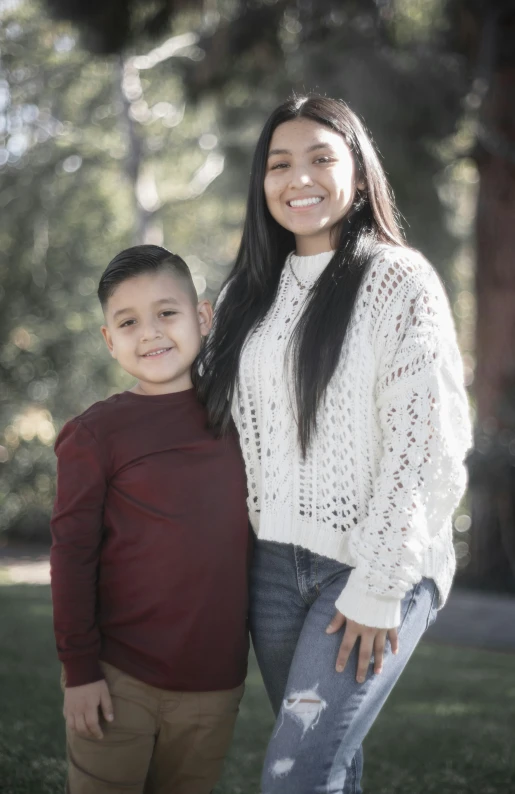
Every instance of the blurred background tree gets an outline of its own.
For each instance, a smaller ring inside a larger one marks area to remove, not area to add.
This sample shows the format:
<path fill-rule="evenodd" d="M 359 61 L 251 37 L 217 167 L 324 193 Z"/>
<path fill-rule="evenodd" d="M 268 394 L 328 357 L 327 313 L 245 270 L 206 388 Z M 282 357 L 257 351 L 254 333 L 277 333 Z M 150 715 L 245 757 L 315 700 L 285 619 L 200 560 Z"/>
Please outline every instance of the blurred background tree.
<path fill-rule="evenodd" d="M 57 429 L 65 419 L 123 386 L 124 380 L 104 352 L 99 330 L 102 319 L 95 295 L 99 275 L 117 250 L 139 241 L 162 243 L 167 228 L 165 244 L 186 254 L 200 292 L 215 295 L 237 241 L 242 208 L 235 195 L 221 199 L 205 190 L 223 171 L 224 157 L 219 148 L 213 104 L 207 99 L 188 112 L 181 78 L 166 63 L 171 59 L 196 59 L 195 35 L 186 28 L 138 60 L 138 56 L 95 58 L 77 45 L 77 34 L 68 25 L 53 23 L 36 3 L 14 2 L 1 5 L 0 142 L 1 338 L 1 447 L 0 526 L 15 536 L 48 538 L 48 520 L 53 498 L 54 459 L 52 445 Z"/>
<path fill-rule="evenodd" d="M 139 240 L 161 243 L 187 256 L 200 292 L 214 298 L 237 250 L 252 150 L 267 113 L 290 92 L 314 90 L 345 98 L 367 122 L 385 161 L 412 245 L 421 249 L 440 271 L 455 309 L 468 384 L 473 384 L 475 304 L 473 227 L 480 176 L 483 193 L 491 156 L 504 176 L 494 200 L 488 193 L 483 223 L 489 241 L 480 249 L 481 272 L 490 273 L 492 249 L 506 251 L 494 282 L 505 296 L 514 266 L 507 259 L 508 248 L 490 242 L 494 219 L 507 210 L 513 175 L 506 177 L 506 146 L 490 150 L 502 128 L 502 141 L 514 131 L 507 121 L 499 127 L 499 117 L 511 118 L 515 96 L 507 94 L 513 3 L 480 0 L 105 0 L 87 4 L 77 0 L 48 0 L 44 7 L 23 0 L 3 0 L 1 41 L 0 110 L 4 114 L 3 140 L 1 140 L 3 528 L 20 535 L 37 531 L 46 535 L 52 496 L 53 434 L 65 418 L 124 385 L 124 380 L 102 351 L 98 333 L 101 318 L 94 296 L 97 279 L 114 252 Z M 479 537 L 488 543 L 502 565 L 504 586 L 509 584 L 510 558 L 498 533 L 490 528 L 498 520 L 497 496 L 485 490 L 484 462 L 497 450 L 499 406 L 514 405 L 503 384 L 513 377 L 514 322 L 495 359 L 503 373 L 482 413 L 482 426 L 490 430 L 474 458 L 474 514 L 486 505 L 493 510 L 474 525 L 465 506 L 456 520 L 456 547 L 461 567 L 477 580 L 498 582 L 500 568 L 481 566 L 485 544 L 470 558 Z M 479 376 L 489 382 L 491 373 L 482 376 L 484 362 L 492 360 L 491 318 L 480 323 Z M 502 448 L 504 483 L 512 470 L 511 435 Z M 515 537 L 513 521 L 502 537 Z"/>
<path fill-rule="evenodd" d="M 515 352 L 515 176 L 515 2 L 508 0 L 485 2 L 478 0 L 456 0 L 452 5 L 454 40 L 474 69 L 471 87 L 466 98 L 466 106 L 475 123 L 475 158 L 480 178 L 476 220 L 477 255 L 476 260 L 476 286 L 477 308 L 476 344 L 477 364 L 474 383 L 478 422 L 476 446 L 470 460 L 471 485 L 469 501 L 473 520 L 470 545 L 471 561 L 467 573 L 468 583 L 513 591 L 515 587 Z"/>

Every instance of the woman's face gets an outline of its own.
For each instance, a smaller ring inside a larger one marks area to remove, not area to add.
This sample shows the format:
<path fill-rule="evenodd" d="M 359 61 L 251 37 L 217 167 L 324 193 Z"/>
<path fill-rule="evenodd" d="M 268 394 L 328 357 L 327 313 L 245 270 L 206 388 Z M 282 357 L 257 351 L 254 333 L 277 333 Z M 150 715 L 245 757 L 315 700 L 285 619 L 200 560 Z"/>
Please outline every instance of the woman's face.
<path fill-rule="evenodd" d="M 280 124 L 275 130 L 270 143 L 264 186 L 267 206 L 273 218 L 282 226 L 294 234 L 296 241 L 296 251 L 298 255 L 311 255 L 332 250 L 330 231 L 346 214 L 352 205 L 356 188 L 355 163 L 351 152 L 342 135 L 314 121 L 306 119 L 297 119 Z"/>

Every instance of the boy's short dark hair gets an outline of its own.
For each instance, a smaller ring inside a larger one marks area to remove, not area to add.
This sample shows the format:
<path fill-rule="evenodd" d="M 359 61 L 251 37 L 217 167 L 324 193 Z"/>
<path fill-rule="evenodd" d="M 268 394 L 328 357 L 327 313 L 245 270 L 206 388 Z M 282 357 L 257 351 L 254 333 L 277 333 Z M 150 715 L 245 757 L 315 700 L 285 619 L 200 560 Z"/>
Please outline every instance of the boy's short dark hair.
<path fill-rule="evenodd" d="M 194 303 L 199 301 L 190 270 L 182 258 L 162 247 L 155 245 L 138 245 L 126 249 L 117 254 L 110 262 L 101 277 L 97 294 L 103 309 L 105 308 L 109 299 L 120 284 L 129 279 L 147 273 L 156 273 L 168 268 L 182 282 Z"/>

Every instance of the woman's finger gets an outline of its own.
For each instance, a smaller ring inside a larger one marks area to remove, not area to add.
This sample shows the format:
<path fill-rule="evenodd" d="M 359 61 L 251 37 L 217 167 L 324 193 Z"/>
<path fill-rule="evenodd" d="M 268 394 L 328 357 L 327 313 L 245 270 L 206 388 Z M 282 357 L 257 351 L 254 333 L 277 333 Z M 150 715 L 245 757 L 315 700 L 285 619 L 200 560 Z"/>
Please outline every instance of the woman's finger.
<path fill-rule="evenodd" d="M 367 633 L 361 635 L 360 644 L 360 648 L 356 678 L 358 683 L 364 683 L 370 665 L 373 652 L 374 642 L 374 636 Z"/>
<path fill-rule="evenodd" d="M 382 671 L 385 645 L 386 641 L 386 631 L 380 631 L 376 636 L 374 643 L 374 673 L 379 675 Z"/>
<path fill-rule="evenodd" d="M 336 671 L 340 673 L 345 669 L 346 664 L 355 644 L 357 637 L 356 633 L 347 623 L 344 636 L 340 646 L 336 662 Z"/>
<path fill-rule="evenodd" d="M 340 630 L 345 623 L 346 619 L 344 615 L 337 610 L 330 623 L 328 625 L 326 629 L 326 634 L 331 634 L 335 633 Z"/>
<path fill-rule="evenodd" d="M 392 652 L 395 656 L 398 652 L 399 646 L 397 629 L 389 629 L 388 632 L 388 636 L 390 643 Z"/>

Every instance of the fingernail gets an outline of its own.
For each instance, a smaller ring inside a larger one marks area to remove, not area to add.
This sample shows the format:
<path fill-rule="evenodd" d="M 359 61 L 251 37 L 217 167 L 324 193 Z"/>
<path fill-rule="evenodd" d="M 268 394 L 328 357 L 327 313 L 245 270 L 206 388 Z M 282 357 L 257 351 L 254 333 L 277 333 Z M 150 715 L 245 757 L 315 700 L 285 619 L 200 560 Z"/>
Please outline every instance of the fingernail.
<path fill-rule="evenodd" d="M 325 631 L 328 634 L 332 633 L 333 630 L 331 626 L 328 626 Z"/>
<path fill-rule="evenodd" d="M 339 673 L 343 672 L 344 668 L 342 665 L 337 665 L 336 667 L 336 671 Z"/>
<path fill-rule="evenodd" d="M 362 677 L 358 677 L 357 680 L 357 682 L 361 684 L 362 683 L 364 683 L 365 679 Z"/>
<path fill-rule="evenodd" d="M 377 674 L 381 674 L 382 672 L 382 667 L 378 668 L 375 672 Z"/>
<path fill-rule="evenodd" d="M 107 720 L 110 721 L 112 721 L 114 718 L 112 714 L 108 714 L 107 716 Z"/>

